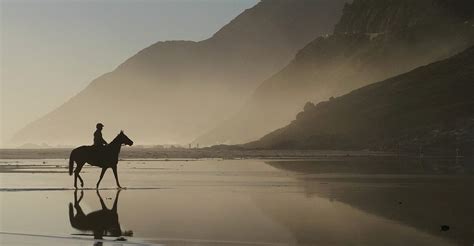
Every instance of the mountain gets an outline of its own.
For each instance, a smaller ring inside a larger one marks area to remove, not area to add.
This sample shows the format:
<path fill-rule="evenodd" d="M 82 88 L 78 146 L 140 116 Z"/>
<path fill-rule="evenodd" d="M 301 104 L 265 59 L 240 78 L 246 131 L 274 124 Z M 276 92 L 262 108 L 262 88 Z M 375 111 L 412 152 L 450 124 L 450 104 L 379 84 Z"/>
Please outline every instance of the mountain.
<path fill-rule="evenodd" d="M 320 101 L 347 93 L 354 89 L 404 73 L 416 68 L 451 56 L 474 44 L 474 2 L 469 0 L 450 1 L 446 0 L 354 0 L 352 4 L 346 4 L 343 14 L 332 35 L 317 38 L 300 51 L 288 65 L 270 78 L 264 81 L 239 111 L 214 129 L 195 140 L 202 145 L 227 144 L 238 144 L 256 140 L 261 136 L 290 123 L 294 116 L 306 102 L 311 100 Z"/>
<path fill-rule="evenodd" d="M 451 58 L 421 67 L 410 72 L 356 90 L 346 95 L 317 104 L 307 103 L 303 112 L 299 113 L 294 121 L 290 124 L 265 136 L 261 139 L 245 146 L 252 148 L 343 149 L 359 149 L 392 150 L 400 148 L 411 148 L 421 146 L 428 148 L 448 148 L 453 150 L 459 148 L 463 151 L 471 151 L 474 146 L 474 98 L 471 93 L 474 89 L 474 46 Z"/>
<path fill-rule="evenodd" d="M 224 119 L 241 106 L 243 99 L 250 95 L 262 80 L 272 75 L 283 67 L 293 58 L 295 53 L 318 36 L 331 32 L 341 15 L 345 0 L 262 0 L 252 8 L 245 11 L 208 39 L 200 42 L 184 41 L 159 42 L 143 50 L 123 63 L 113 71 L 102 76 L 91 82 L 89 86 L 54 111 L 25 127 L 13 137 L 12 144 L 33 143 L 66 144 L 91 143 L 91 133 L 96 123 L 102 121 L 105 125 L 105 135 L 111 137 L 113 133 L 123 129 L 138 142 L 143 144 L 160 143 L 187 143 L 199 135 L 215 126 L 216 122 Z"/>

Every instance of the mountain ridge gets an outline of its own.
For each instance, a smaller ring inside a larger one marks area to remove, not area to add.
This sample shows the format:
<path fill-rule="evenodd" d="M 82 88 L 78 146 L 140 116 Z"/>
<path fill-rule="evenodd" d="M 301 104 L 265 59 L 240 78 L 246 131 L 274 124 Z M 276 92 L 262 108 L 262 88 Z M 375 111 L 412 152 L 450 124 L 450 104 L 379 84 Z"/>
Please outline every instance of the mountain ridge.
<path fill-rule="evenodd" d="M 187 143 L 196 137 L 214 126 L 215 122 L 223 119 L 241 105 L 242 99 L 248 96 L 261 81 L 286 65 L 299 49 L 319 35 L 330 32 L 342 12 L 342 7 L 346 0 L 263 0 L 251 8 L 246 10 L 208 39 L 199 42 L 187 41 L 156 42 L 128 59 L 114 70 L 95 79 L 83 90 L 66 103 L 40 119 L 29 124 L 15 135 L 9 144 L 20 145 L 24 143 L 73 144 L 90 142 L 90 128 L 100 121 L 106 125 L 105 134 L 112 134 L 121 129 L 126 130 L 143 144 L 172 143 Z"/>
<path fill-rule="evenodd" d="M 287 67 L 263 82 L 237 114 L 234 115 L 211 131 L 194 140 L 205 145 L 228 144 L 239 144 L 256 140 L 261 136 L 289 123 L 304 103 L 311 100 L 319 101 L 335 96 L 342 95 L 356 88 L 400 74 L 435 61 L 447 58 L 474 44 L 474 4 L 470 1 L 461 0 L 457 9 L 473 10 L 458 12 L 439 4 L 445 0 L 425 0 L 419 1 L 397 0 L 378 1 L 368 0 L 356 0 L 351 4 L 346 4 L 343 14 L 332 35 L 319 37 L 299 51 Z M 418 21 L 409 21 L 402 23 L 391 23 L 385 20 L 387 11 L 403 16 L 410 15 Z M 426 9 L 430 10 L 425 19 L 417 19 Z M 353 16 L 362 16 L 360 21 L 353 20 Z M 390 29 L 386 33 L 380 26 Z M 417 8 L 407 8 L 412 5 L 417 5 Z M 373 24 L 380 22 L 384 25 Z"/>

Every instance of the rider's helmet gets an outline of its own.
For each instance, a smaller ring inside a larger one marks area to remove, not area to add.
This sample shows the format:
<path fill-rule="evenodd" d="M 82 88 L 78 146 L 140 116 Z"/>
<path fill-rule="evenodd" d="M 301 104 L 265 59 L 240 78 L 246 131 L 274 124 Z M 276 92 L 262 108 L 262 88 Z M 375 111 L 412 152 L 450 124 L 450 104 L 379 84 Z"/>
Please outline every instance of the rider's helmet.
<path fill-rule="evenodd" d="M 97 129 L 101 129 L 105 126 L 101 123 L 98 123 L 96 126 Z"/>

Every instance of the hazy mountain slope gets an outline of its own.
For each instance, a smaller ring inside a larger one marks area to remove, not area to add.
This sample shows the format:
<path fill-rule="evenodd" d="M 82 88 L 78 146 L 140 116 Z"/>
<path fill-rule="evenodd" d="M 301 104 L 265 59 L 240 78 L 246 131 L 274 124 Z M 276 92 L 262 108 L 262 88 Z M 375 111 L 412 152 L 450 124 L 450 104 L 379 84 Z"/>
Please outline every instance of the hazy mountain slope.
<path fill-rule="evenodd" d="M 420 146 L 471 149 L 474 145 L 474 98 L 472 94 L 474 90 L 474 46 L 464 52 L 451 58 L 422 67 L 405 74 L 361 88 L 341 97 L 316 105 L 309 103 L 305 106 L 305 111 L 298 114 L 296 120 L 289 125 L 267 135 L 258 141 L 245 145 L 252 148 L 345 149 L 395 149 L 407 146 Z"/>
<path fill-rule="evenodd" d="M 195 141 L 204 144 L 236 144 L 251 141 L 284 125 L 288 124 L 304 103 L 310 100 L 318 101 L 341 95 L 359 87 L 409 71 L 419 66 L 428 64 L 434 61 L 446 58 L 457 53 L 474 44 L 474 2 L 465 0 L 456 1 L 438 0 L 421 0 L 417 1 L 405 0 L 357 0 L 346 6 L 342 17 L 331 36 L 318 38 L 301 50 L 290 64 L 261 85 L 238 113 Z"/>
<path fill-rule="evenodd" d="M 141 51 L 126 61 L 115 70 L 96 79 L 84 90 L 56 110 L 27 126 L 14 137 L 12 143 L 20 144 L 25 142 L 59 144 L 89 143 L 95 123 L 101 120 L 106 126 L 104 135 L 108 136 L 123 128 L 139 143 L 162 143 L 185 142 L 192 140 L 201 133 L 215 126 L 215 122 L 225 118 L 242 104 L 243 100 L 257 87 L 260 82 L 286 65 L 294 56 L 297 51 L 319 35 L 330 32 L 340 17 L 345 0 L 263 0 L 254 7 L 245 11 L 209 39 L 199 42 L 181 41 L 159 42 Z"/>

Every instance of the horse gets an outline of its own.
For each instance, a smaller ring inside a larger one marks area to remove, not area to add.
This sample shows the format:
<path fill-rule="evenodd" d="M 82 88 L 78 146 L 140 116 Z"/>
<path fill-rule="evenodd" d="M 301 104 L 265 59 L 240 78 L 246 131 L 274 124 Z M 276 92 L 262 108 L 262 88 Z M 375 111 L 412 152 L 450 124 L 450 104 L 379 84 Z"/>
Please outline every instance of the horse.
<path fill-rule="evenodd" d="M 101 196 L 98 190 L 96 191 L 100 201 L 101 205 L 101 209 L 90 213 L 86 215 L 80 205 L 82 199 L 84 194 L 81 189 L 81 195 L 79 199 L 77 199 L 77 190 L 75 190 L 74 195 L 74 205 L 71 203 L 69 203 L 69 218 L 71 226 L 76 229 L 83 231 L 92 231 L 95 239 L 103 239 L 103 235 L 109 235 L 114 237 L 118 237 L 122 236 L 122 232 L 119 220 L 117 211 L 119 196 L 121 190 L 117 191 L 112 209 L 108 209 Z M 74 214 L 74 207 L 76 211 L 76 214 Z"/>
<path fill-rule="evenodd" d="M 117 166 L 119 158 L 118 159 L 122 144 L 133 146 L 133 141 L 126 136 L 122 130 L 113 141 L 109 144 L 103 147 L 91 146 L 82 146 L 75 149 L 71 152 L 69 160 L 69 175 L 73 174 L 74 161 L 76 164 L 76 168 L 74 171 L 74 186 L 77 190 L 77 179 L 79 179 L 81 183 L 81 187 L 84 187 L 84 183 L 82 178 L 80 175 L 83 166 L 87 163 L 93 166 L 101 167 L 102 169 L 99 179 L 96 186 L 97 190 L 101 181 L 105 173 L 108 168 L 112 168 L 118 188 L 122 188 L 119 183 L 117 171 Z"/>

